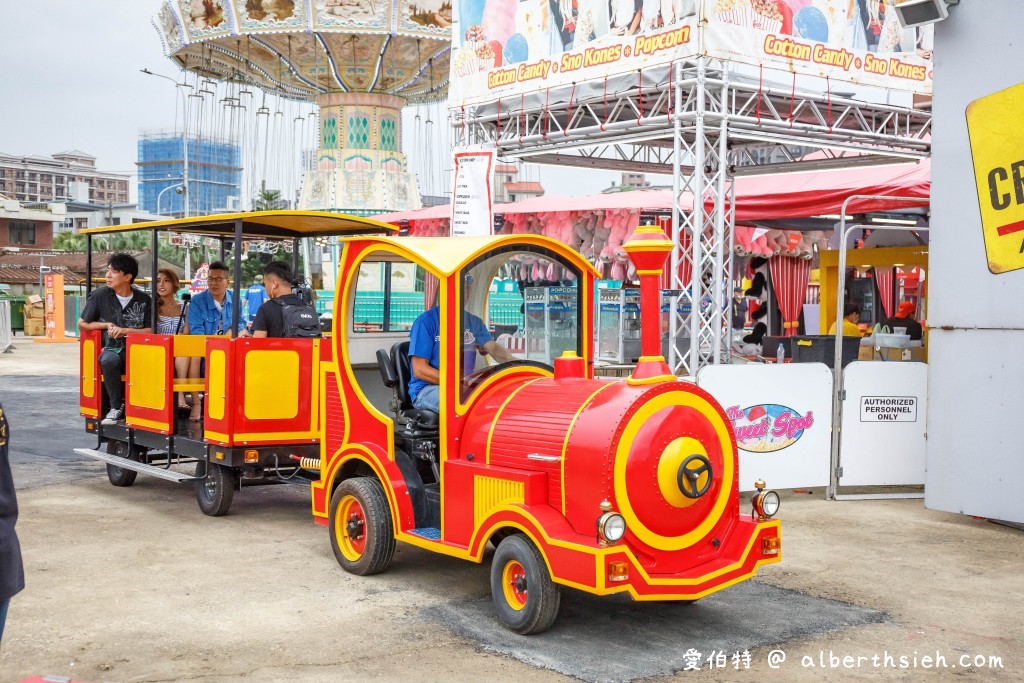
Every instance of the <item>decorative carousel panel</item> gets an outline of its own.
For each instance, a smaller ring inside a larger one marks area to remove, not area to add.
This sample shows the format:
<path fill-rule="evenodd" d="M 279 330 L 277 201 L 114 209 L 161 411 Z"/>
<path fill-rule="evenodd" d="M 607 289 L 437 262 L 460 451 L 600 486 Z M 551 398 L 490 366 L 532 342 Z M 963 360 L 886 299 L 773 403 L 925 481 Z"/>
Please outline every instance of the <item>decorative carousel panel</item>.
<path fill-rule="evenodd" d="M 452 22 L 452 0 L 410 0 L 399 4 L 400 19 L 399 26 L 399 31 L 420 34 L 443 36 L 450 39 Z"/>
<path fill-rule="evenodd" d="M 363 29 L 375 29 L 387 32 L 390 24 L 388 15 L 390 3 L 385 0 L 313 0 L 314 22 L 314 30 Z"/>
<path fill-rule="evenodd" d="M 182 48 L 184 35 L 181 18 L 176 11 L 174 3 L 169 1 L 161 7 L 154 19 L 154 23 L 161 37 L 165 50 L 165 55 L 170 55 Z"/>
<path fill-rule="evenodd" d="M 307 22 L 304 0 L 234 0 L 233 5 L 236 13 L 239 32 L 252 32 L 306 30 Z"/>
<path fill-rule="evenodd" d="M 184 26 L 190 42 L 230 35 L 232 28 L 231 21 L 233 17 L 232 13 L 226 10 L 224 0 L 178 0 L 179 5 L 184 22 Z"/>

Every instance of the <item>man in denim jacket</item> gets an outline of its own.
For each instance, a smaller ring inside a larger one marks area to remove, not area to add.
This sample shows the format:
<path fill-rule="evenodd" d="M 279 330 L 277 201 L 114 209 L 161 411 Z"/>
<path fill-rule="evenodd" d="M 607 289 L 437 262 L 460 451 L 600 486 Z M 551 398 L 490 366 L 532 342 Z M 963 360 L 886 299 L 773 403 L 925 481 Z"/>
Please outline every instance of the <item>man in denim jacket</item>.
<path fill-rule="evenodd" d="M 232 294 L 228 289 L 230 284 L 228 267 L 222 262 L 216 261 L 210 265 L 207 280 L 208 289 L 192 298 L 188 310 L 189 333 L 207 335 L 230 334 L 234 303 Z M 241 336 L 246 336 L 245 330 L 246 324 L 245 317 L 239 312 L 237 328 Z"/>

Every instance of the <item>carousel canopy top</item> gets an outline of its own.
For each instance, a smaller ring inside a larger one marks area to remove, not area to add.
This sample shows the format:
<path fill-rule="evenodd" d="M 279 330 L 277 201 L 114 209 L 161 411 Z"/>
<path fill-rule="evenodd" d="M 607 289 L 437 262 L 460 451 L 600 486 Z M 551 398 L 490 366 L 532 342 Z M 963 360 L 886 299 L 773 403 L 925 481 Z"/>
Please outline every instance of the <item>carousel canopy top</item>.
<path fill-rule="evenodd" d="M 312 99 L 325 92 L 371 92 L 395 95 L 413 103 L 443 100 L 447 92 L 452 18 L 451 0 L 163 0 L 153 22 L 164 44 L 165 53 L 183 68 L 219 80 L 237 81 L 297 99 Z"/>

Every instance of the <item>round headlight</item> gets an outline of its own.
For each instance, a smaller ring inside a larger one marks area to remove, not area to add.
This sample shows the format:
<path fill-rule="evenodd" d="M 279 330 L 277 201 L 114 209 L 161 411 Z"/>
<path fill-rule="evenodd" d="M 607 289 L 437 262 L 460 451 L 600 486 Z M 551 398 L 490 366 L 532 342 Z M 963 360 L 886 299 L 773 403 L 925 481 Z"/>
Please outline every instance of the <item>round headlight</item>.
<path fill-rule="evenodd" d="M 773 491 L 768 491 L 763 494 L 761 503 L 761 507 L 764 515 L 767 517 L 773 517 L 778 513 L 780 506 L 780 498 L 777 492 Z"/>
<path fill-rule="evenodd" d="M 611 512 L 604 512 L 598 520 L 598 533 L 605 541 L 613 543 L 619 541 L 624 535 L 626 528 L 626 524 L 624 518 L 619 513 Z"/>

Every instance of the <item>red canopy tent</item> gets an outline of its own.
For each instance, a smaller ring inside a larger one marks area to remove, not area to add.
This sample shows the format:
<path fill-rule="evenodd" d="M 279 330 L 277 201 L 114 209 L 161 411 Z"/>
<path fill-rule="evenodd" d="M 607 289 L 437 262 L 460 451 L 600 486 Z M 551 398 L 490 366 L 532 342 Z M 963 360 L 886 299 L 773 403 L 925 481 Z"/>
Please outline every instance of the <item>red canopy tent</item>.
<path fill-rule="evenodd" d="M 736 221 L 772 220 L 838 214 L 845 200 L 854 194 L 877 195 L 893 195 L 928 199 L 930 192 L 930 159 L 906 164 L 807 172 L 738 177 L 735 181 Z M 582 207 L 592 210 L 672 211 L 672 194 L 670 190 L 645 190 L 581 196 L 544 195 L 513 203 L 495 204 L 494 211 L 498 214 L 531 213 L 547 213 L 578 210 Z M 416 210 L 383 214 L 374 218 L 391 223 L 409 222 L 415 227 L 415 221 L 446 219 L 450 213 L 449 204 Z M 906 204 L 881 200 L 858 200 L 849 204 L 848 211 L 854 213 L 906 208 Z M 685 211 L 692 209 L 692 196 L 683 197 L 680 208 Z"/>

